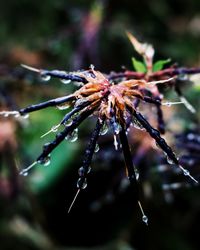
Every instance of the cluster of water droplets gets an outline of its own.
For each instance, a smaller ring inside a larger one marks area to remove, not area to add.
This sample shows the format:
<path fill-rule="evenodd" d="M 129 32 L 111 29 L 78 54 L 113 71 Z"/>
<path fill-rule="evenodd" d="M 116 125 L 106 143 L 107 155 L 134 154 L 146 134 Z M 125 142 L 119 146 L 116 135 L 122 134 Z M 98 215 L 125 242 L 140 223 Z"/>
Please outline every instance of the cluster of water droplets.
<path fill-rule="evenodd" d="M 51 78 L 51 76 L 48 71 L 43 70 L 43 71 L 40 72 L 40 76 L 42 81 L 46 82 L 50 80 Z M 67 74 L 67 72 L 65 71 L 64 71 L 55 70 L 51 71 L 51 73 L 57 75 L 61 77 Z M 62 83 L 67 85 L 68 84 L 72 82 L 70 81 L 72 80 L 63 78 L 59 80 L 62 82 Z"/>
<path fill-rule="evenodd" d="M 184 175 L 189 177 L 191 179 L 196 183 L 198 183 L 198 181 L 190 174 L 189 170 L 186 169 L 180 165 L 178 165 L 179 169 L 181 169 Z M 166 159 L 168 163 L 168 164 L 172 165 L 170 164 L 177 164 L 167 155 L 168 154 L 164 152 L 164 153 L 166 157 Z M 177 160 L 179 160 L 178 157 L 177 158 L 176 156 Z"/>
<path fill-rule="evenodd" d="M 80 189 L 85 189 L 87 186 L 87 180 L 86 175 L 90 173 L 91 169 L 91 167 L 85 168 L 83 166 L 79 168 L 78 172 L 79 178 L 77 182 L 77 188 Z"/>

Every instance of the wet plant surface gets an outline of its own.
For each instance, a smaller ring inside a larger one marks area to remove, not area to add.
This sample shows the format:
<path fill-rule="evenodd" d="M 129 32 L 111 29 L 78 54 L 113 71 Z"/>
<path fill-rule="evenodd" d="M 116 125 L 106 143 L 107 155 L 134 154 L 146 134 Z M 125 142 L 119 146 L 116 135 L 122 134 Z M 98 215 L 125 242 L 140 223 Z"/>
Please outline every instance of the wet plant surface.
<path fill-rule="evenodd" d="M 1 204 L 0 237 L 3 249 L 11 249 L 17 245 L 19 249 L 191 249 L 198 249 L 197 234 L 196 228 L 199 223 L 199 148 L 199 75 L 200 69 L 198 61 L 199 39 L 197 25 L 198 17 L 188 3 L 182 3 L 180 15 L 174 12 L 178 4 L 169 2 L 162 6 L 152 3 L 151 8 L 149 4 L 142 1 L 137 10 L 125 1 L 123 7 L 111 1 L 93 1 L 89 4 L 60 3 L 49 3 L 48 10 L 41 5 L 24 3 L 20 6 L 10 2 L 10 15 L 5 8 L 4 17 L 8 21 L 13 9 L 28 13 L 23 28 L 32 27 L 27 20 L 31 19 L 36 27 L 31 29 L 35 39 L 28 32 L 25 40 L 22 35 L 23 25 L 17 26 L 16 31 L 12 34 L 13 40 L 7 39 L 7 49 L 1 51 L 0 78 L 1 115 L 0 172 L 0 194 Z M 11 21 L 20 19 L 13 16 L 0 34 L 0 40 L 4 40 L 10 29 L 15 24 Z M 44 24 L 37 26 L 34 16 L 28 15 L 31 9 L 40 9 L 37 21 Z M 136 13 L 144 8 L 150 10 L 142 15 L 142 20 Z M 194 1 L 194 10 L 198 9 L 198 4 Z M 134 25 L 130 21 L 134 18 Z"/>

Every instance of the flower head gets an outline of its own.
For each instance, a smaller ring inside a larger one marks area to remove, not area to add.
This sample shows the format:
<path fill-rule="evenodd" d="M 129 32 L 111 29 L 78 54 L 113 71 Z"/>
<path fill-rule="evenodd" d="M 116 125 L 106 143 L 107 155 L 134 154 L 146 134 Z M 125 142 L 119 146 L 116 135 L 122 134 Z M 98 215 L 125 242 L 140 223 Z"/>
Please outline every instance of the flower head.
<path fill-rule="evenodd" d="M 113 131 L 115 148 L 118 149 L 119 143 L 123 152 L 125 164 L 126 174 L 136 193 L 136 198 L 143 216 L 143 220 L 147 225 L 147 218 L 143 211 L 139 198 L 138 189 L 138 182 L 137 180 L 127 136 L 129 126 L 136 123 L 150 135 L 171 161 L 181 169 L 185 175 L 189 177 L 197 184 L 197 180 L 190 175 L 189 171 L 182 167 L 178 159 L 172 150 L 161 136 L 159 131 L 151 126 L 147 119 L 139 112 L 138 104 L 141 100 L 145 103 L 152 103 L 156 105 L 162 105 L 161 101 L 148 93 L 152 93 L 152 88 L 155 84 L 173 80 L 170 79 L 153 82 L 148 82 L 143 79 L 127 79 L 116 82 L 110 79 L 105 75 L 91 67 L 89 70 L 68 73 L 56 70 L 52 71 L 35 69 L 25 66 L 26 68 L 31 69 L 41 74 L 42 78 L 49 77 L 56 77 L 66 81 L 77 81 L 81 83 L 81 87 L 73 93 L 67 96 L 57 98 L 21 109 L 17 111 L 2 111 L 1 114 L 7 115 L 19 115 L 24 116 L 31 112 L 53 106 L 64 108 L 70 106 L 73 108 L 63 118 L 60 123 L 52 127 L 45 135 L 51 132 L 57 132 L 58 127 L 63 126 L 63 130 L 56 134 L 55 138 L 52 142 L 45 144 L 41 153 L 35 162 L 20 172 L 23 175 L 27 175 L 28 171 L 38 163 L 44 165 L 49 164 L 50 154 L 65 138 L 74 137 L 77 127 L 86 119 L 92 115 L 97 119 L 96 124 L 85 152 L 85 156 L 82 165 L 78 170 L 79 177 L 77 183 L 77 191 L 74 201 L 81 189 L 87 188 L 87 176 L 90 172 L 92 159 L 96 146 L 98 138 L 101 134 L 105 127 L 109 127 Z"/>

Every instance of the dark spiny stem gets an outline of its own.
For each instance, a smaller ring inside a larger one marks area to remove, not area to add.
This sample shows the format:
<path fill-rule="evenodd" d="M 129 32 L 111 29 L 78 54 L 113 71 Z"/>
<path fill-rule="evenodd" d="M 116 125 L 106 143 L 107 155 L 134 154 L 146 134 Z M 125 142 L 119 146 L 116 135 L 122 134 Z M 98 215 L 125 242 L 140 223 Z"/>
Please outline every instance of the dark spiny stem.
<path fill-rule="evenodd" d="M 199 74 L 200 72 L 200 68 L 186 68 L 182 67 L 184 68 L 178 68 L 174 69 L 174 74 L 176 75 L 187 74 L 185 75 L 190 74 Z"/>
<path fill-rule="evenodd" d="M 125 123 L 121 122 L 121 126 L 122 128 L 119 134 L 120 140 L 122 147 L 125 162 L 128 174 L 128 178 L 130 182 L 131 186 L 135 190 L 133 190 L 139 207 L 142 214 L 142 219 L 145 224 L 148 225 L 148 218 L 145 214 L 139 199 L 139 188 L 136 176 L 132 159 L 132 157 L 126 133 L 126 131 L 123 124 Z"/>
<path fill-rule="evenodd" d="M 137 183 L 136 176 L 133 164 L 132 157 L 130 149 L 128 142 L 128 141 L 125 129 L 123 125 L 122 126 L 121 124 L 122 128 L 119 134 L 120 140 L 122 147 L 123 153 L 128 175 L 128 179 L 130 180 L 130 183 L 137 187 Z"/>
<path fill-rule="evenodd" d="M 47 76 L 45 75 L 61 79 L 69 80 L 78 82 L 87 83 L 87 80 L 86 79 L 75 74 L 69 73 L 66 72 L 66 73 L 62 71 L 54 70 L 50 71 L 46 70 L 41 70 L 40 72 L 41 76 Z"/>
<path fill-rule="evenodd" d="M 118 72 L 120 73 L 113 72 L 108 75 L 108 79 L 109 81 L 116 80 L 123 78 L 128 79 L 143 79 L 145 75 L 146 74 L 138 72 L 130 71 L 126 71 L 124 72 Z"/>
<path fill-rule="evenodd" d="M 79 174 L 79 178 L 77 182 L 77 187 L 78 189 L 70 206 L 68 210 L 68 214 L 70 212 L 73 205 L 77 197 L 81 190 L 86 188 L 87 186 L 87 176 L 90 171 L 90 165 L 94 154 L 97 141 L 100 134 L 100 131 L 103 125 L 104 121 L 104 119 L 102 120 L 98 119 L 96 125 L 96 126 L 93 132 L 89 143 L 85 152 L 85 154 L 83 162 L 82 167 L 80 167 L 78 172 Z"/>
<path fill-rule="evenodd" d="M 200 68 L 175 68 L 171 67 L 155 72 L 151 73 L 149 76 L 149 80 L 153 80 L 160 79 L 163 77 L 171 77 L 180 75 L 185 74 L 187 75 L 196 74 L 200 73 Z M 129 79 L 143 79 L 145 78 L 145 74 L 143 73 L 132 71 L 126 71 L 124 72 L 117 72 L 119 73 L 113 72 L 107 76 L 109 80 L 117 80 L 122 78 Z"/>
<path fill-rule="evenodd" d="M 77 106 L 64 116 L 64 117 L 60 123 L 60 124 L 64 124 L 76 113 L 80 111 L 84 108 L 88 106 L 90 106 L 88 105 L 92 102 L 86 101 L 81 104 Z"/>
<path fill-rule="evenodd" d="M 159 97 L 155 98 L 147 96 L 144 96 L 143 100 L 146 102 L 151 103 L 156 105 L 157 113 L 158 127 L 158 129 L 162 135 L 163 134 L 165 133 L 165 125 L 164 121 L 163 114 L 161 107 L 162 103 L 161 104 L 161 99 Z"/>
<path fill-rule="evenodd" d="M 141 124 L 146 130 L 150 135 L 155 140 L 158 145 L 166 154 L 169 160 L 173 162 L 175 164 L 182 170 L 184 175 L 189 177 L 191 179 L 196 183 L 198 183 L 198 181 L 191 175 L 189 171 L 181 166 L 179 161 L 178 159 L 172 150 L 167 144 L 165 140 L 161 137 L 159 131 L 153 128 L 145 118 L 138 112 L 134 111 L 133 114 L 135 117 Z"/>
<path fill-rule="evenodd" d="M 24 114 L 39 110 L 49 107 L 59 105 L 64 103 L 70 101 L 74 100 L 76 98 L 72 95 L 70 95 L 68 96 L 61 97 L 54 99 L 52 99 L 48 101 L 33 105 L 31 105 L 25 108 L 19 110 L 19 112 L 21 115 L 25 115 Z"/>
<path fill-rule="evenodd" d="M 82 166 L 79 170 L 79 174 L 80 178 L 78 180 L 77 184 L 77 188 L 82 189 L 84 188 L 86 182 L 87 174 L 89 173 L 90 169 L 90 167 L 93 155 L 94 155 L 96 145 L 100 132 L 101 129 L 103 125 L 104 121 L 100 121 L 100 119 L 98 119 L 96 125 L 96 126 L 93 132 L 86 150 L 85 153 L 84 159 L 82 165 Z"/>
<path fill-rule="evenodd" d="M 94 109 L 94 108 L 85 111 L 78 116 L 74 118 L 74 119 L 71 126 L 67 127 L 61 132 L 57 134 L 55 140 L 49 143 L 44 146 L 43 151 L 39 157 L 37 158 L 37 162 L 43 162 L 54 149 L 64 140 L 67 135 L 79 126 L 81 122 L 85 120 L 89 115 L 93 113 Z"/>
<path fill-rule="evenodd" d="M 172 150 L 167 144 L 165 140 L 160 136 L 160 132 L 152 127 L 147 120 L 143 117 L 141 113 L 135 111 L 133 114 L 134 116 L 138 121 L 146 130 L 150 135 L 156 142 L 161 149 L 166 153 L 170 160 L 171 159 L 175 164 L 179 165 L 179 162 L 177 158 Z"/>

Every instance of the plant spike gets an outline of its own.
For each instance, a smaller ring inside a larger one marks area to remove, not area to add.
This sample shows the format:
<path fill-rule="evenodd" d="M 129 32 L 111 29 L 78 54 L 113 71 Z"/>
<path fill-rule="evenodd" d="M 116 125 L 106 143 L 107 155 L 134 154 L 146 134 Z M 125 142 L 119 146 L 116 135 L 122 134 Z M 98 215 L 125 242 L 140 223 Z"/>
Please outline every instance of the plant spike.
<path fill-rule="evenodd" d="M 190 177 L 195 183 L 199 183 L 198 182 L 194 177 L 190 175 L 190 172 L 181 166 L 178 159 L 175 155 L 171 148 L 167 145 L 166 141 L 161 137 L 159 131 L 153 128 L 149 123 L 142 115 L 141 113 L 134 111 L 133 114 L 134 116 L 138 121 L 146 130 L 150 135 L 156 142 L 162 150 L 166 153 L 167 157 L 183 171 L 184 175 Z"/>
<path fill-rule="evenodd" d="M 93 155 L 94 155 L 95 149 L 96 144 L 99 136 L 100 135 L 100 131 L 104 123 L 104 121 L 105 119 L 102 120 L 98 119 L 96 125 L 96 126 L 93 132 L 87 147 L 82 165 L 82 167 L 80 167 L 78 172 L 79 176 L 79 178 L 77 182 L 77 187 L 78 189 L 70 206 L 68 210 L 68 214 L 70 212 L 73 205 L 78 195 L 81 190 L 86 188 L 87 186 L 87 176 L 90 171 L 90 167 Z"/>
<path fill-rule="evenodd" d="M 42 138 L 46 136 L 47 135 L 52 132 L 56 132 L 58 128 L 62 125 L 65 125 L 68 120 L 69 122 L 69 120 L 72 116 L 86 107 L 90 105 L 88 104 L 92 103 L 88 101 L 86 102 L 84 102 L 74 108 L 64 116 L 60 123 L 56 125 L 52 126 L 52 128 L 40 137 Z"/>
<path fill-rule="evenodd" d="M 120 140 L 122 147 L 122 149 L 126 166 L 128 178 L 131 184 L 135 190 L 136 199 L 142 214 L 142 219 L 145 224 L 148 225 L 148 219 L 146 215 L 145 215 L 141 204 L 139 200 L 139 191 L 138 184 L 135 171 L 133 164 L 132 157 L 126 133 L 125 129 L 123 124 L 121 124 L 122 128 L 120 132 L 119 133 Z"/>
<path fill-rule="evenodd" d="M 51 70 L 39 69 L 29 66 L 22 64 L 21 65 L 21 66 L 27 69 L 38 73 L 42 76 L 46 76 L 53 77 L 61 79 L 74 81 L 78 82 L 87 83 L 87 80 L 85 78 L 81 77 L 78 75 L 72 73 L 68 73 L 63 71 L 55 70 Z"/>
<path fill-rule="evenodd" d="M 31 105 L 25 108 L 21 109 L 20 109 L 17 111 L 1 111 L 0 114 L 1 115 L 7 116 L 12 115 L 17 116 L 24 116 L 29 113 L 43 109 L 49 107 L 60 105 L 60 104 L 74 100 L 76 98 L 72 95 L 68 95 L 68 96 L 61 97 L 53 99 L 52 99 L 48 101 L 33 105 Z"/>
<path fill-rule="evenodd" d="M 196 110 L 195 109 L 188 101 L 182 94 L 181 90 L 176 84 L 175 89 L 175 91 L 179 97 L 180 99 L 188 110 L 192 113 L 194 113 L 192 114 L 196 113 Z"/>
<path fill-rule="evenodd" d="M 28 171 L 34 167 L 38 162 L 36 161 L 32 163 L 32 164 L 25 168 L 21 170 L 19 174 L 25 176 L 29 175 L 28 174 Z"/>
<path fill-rule="evenodd" d="M 37 159 L 38 162 L 43 162 L 43 161 L 58 145 L 64 140 L 66 136 L 79 126 L 90 114 L 92 114 L 95 108 L 91 109 L 89 109 L 82 113 L 78 116 L 73 119 L 71 126 L 65 127 L 65 129 L 61 132 L 57 134 L 55 139 L 50 143 L 44 146 L 43 151 L 39 157 Z"/>
<path fill-rule="evenodd" d="M 64 140 L 66 136 L 79 126 L 94 110 L 96 108 L 92 108 L 87 110 L 83 113 L 73 119 L 71 126 L 66 127 L 63 131 L 57 134 L 55 139 L 51 142 L 44 145 L 42 153 L 40 154 L 35 162 L 28 167 L 24 169 L 21 170 L 20 174 L 23 175 L 27 175 L 28 171 L 34 166 L 38 163 L 41 164 L 46 164 L 48 160 L 49 163 L 49 161 L 50 153 Z"/>

